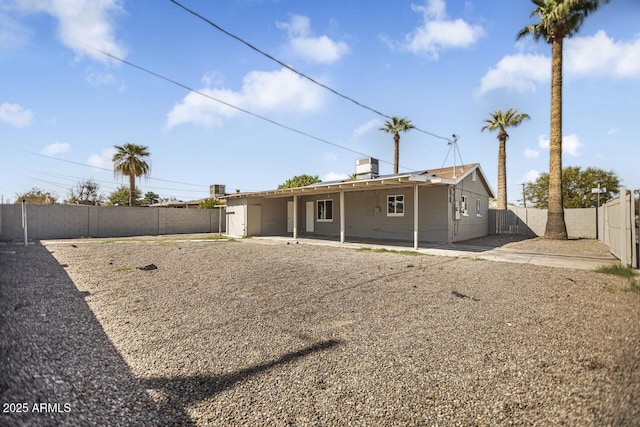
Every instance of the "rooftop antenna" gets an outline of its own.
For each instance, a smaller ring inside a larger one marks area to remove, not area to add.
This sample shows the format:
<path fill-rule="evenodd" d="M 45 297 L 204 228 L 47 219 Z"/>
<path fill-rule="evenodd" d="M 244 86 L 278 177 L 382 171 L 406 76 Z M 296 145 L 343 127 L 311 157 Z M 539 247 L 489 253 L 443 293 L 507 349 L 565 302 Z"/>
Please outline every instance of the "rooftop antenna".
<path fill-rule="evenodd" d="M 462 158 L 457 143 L 459 139 L 459 136 L 455 134 L 452 134 L 452 139 L 448 140 L 447 142 L 450 148 L 447 154 L 443 163 L 442 167 L 443 169 L 449 155 L 453 148 L 453 174 L 452 178 L 457 178 L 456 171 L 456 152 L 459 158 L 461 166 L 463 165 Z M 460 172 L 463 172 L 462 168 Z"/>

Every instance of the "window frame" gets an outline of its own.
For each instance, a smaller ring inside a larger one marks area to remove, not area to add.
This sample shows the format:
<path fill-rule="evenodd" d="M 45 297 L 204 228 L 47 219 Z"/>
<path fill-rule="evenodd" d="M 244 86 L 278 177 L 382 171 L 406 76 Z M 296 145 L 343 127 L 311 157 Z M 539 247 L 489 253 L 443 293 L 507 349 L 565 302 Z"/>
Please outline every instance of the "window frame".
<path fill-rule="evenodd" d="M 478 217 L 482 217 L 481 204 L 481 199 L 476 199 L 476 216 Z"/>
<path fill-rule="evenodd" d="M 468 216 L 468 196 L 464 195 L 462 195 L 461 205 L 461 212 L 463 216 Z"/>
<path fill-rule="evenodd" d="M 393 194 L 391 195 L 387 195 L 387 217 L 403 217 L 405 212 L 405 194 Z M 402 205 L 402 212 L 397 212 L 398 200 L 400 197 Z M 390 208 L 391 204 L 390 204 L 392 197 L 394 202 L 393 204 L 394 208 L 394 212 L 390 212 Z"/>
<path fill-rule="evenodd" d="M 333 199 L 320 199 L 316 201 L 316 215 L 315 213 L 316 222 L 333 222 Z M 327 209 L 327 202 L 330 202 L 330 209 Z M 321 218 L 321 213 L 324 213 L 324 218 Z M 327 218 L 327 213 L 329 213 L 330 218 Z M 323 205 L 323 209 L 321 209 L 321 205 Z"/>

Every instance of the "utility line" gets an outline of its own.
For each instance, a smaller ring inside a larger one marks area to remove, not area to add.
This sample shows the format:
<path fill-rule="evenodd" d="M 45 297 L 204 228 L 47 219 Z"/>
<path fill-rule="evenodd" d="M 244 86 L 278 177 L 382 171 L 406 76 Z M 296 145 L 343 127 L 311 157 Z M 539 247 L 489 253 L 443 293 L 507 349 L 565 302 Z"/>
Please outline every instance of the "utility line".
<path fill-rule="evenodd" d="M 195 93 L 231 108 L 290 131 L 317 141 L 366 157 L 373 157 L 368 154 L 357 151 L 340 145 L 284 124 L 278 122 L 274 120 L 234 105 L 191 87 L 172 79 L 138 65 L 97 48 L 80 42 L 85 46 L 95 51 L 146 73 Z M 394 163 L 385 160 L 379 160 L 380 162 L 392 165 Z M 409 168 L 401 167 L 404 169 L 410 170 Z"/>
<path fill-rule="evenodd" d="M 392 117 L 364 104 L 361 103 L 351 97 L 343 94 L 303 73 L 298 71 L 285 63 L 281 61 L 238 36 L 224 29 L 212 21 L 193 10 L 188 8 L 182 4 L 175 0 L 168 0 L 187 12 L 200 19 L 227 35 L 282 66 L 300 76 L 325 89 L 359 106 L 388 119 L 392 119 Z M 415 130 L 446 141 L 450 141 L 450 138 L 443 137 L 428 131 L 415 127 L 414 128 Z"/>
<path fill-rule="evenodd" d="M 5 147 L 13 150 L 22 152 L 34 155 L 52 159 L 68 163 L 87 167 L 106 171 L 113 172 L 113 170 L 111 169 L 91 165 L 84 163 L 73 161 L 52 156 L 40 153 L 33 152 L 28 150 L 21 149 L 13 147 Z M 163 179 L 151 177 L 147 178 L 149 179 L 159 181 L 172 183 L 191 186 L 208 188 L 208 185 L 187 183 L 183 182 Z M 189 191 L 195 191 L 193 190 L 186 190 Z"/>
<path fill-rule="evenodd" d="M 48 180 L 36 178 L 35 176 L 24 175 L 26 178 L 60 188 L 64 190 L 69 190 L 73 188 L 68 185 L 69 184 L 65 184 Z M 173 197 L 177 199 L 192 199 L 193 196 L 189 196 L 170 194 L 165 193 L 163 194 L 157 194 L 162 198 L 168 198 Z M 115 188 L 110 185 L 105 187 L 105 189 L 114 192 L 118 190 L 119 186 L 115 186 Z M 150 187 L 144 186 L 145 189 L 152 188 L 154 187 Z M 187 189 L 183 191 L 188 191 Z M 136 188 L 139 189 L 139 187 Z"/>
<path fill-rule="evenodd" d="M 183 192 L 202 193 L 207 191 L 204 190 L 198 190 L 186 189 L 172 188 L 160 187 L 144 185 L 145 188 L 161 190 L 176 191 Z M 74 176 L 61 174 L 57 174 L 48 172 L 44 172 L 35 170 L 32 171 L 46 175 L 48 175 L 67 180 L 72 181 L 78 182 L 78 178 Z M 98 183 L 103 183 L 111 185 L 119 185 L 112 181 L 102 180 L 91 178 L 85 180 L 88 181 L 92 181 Z"/>

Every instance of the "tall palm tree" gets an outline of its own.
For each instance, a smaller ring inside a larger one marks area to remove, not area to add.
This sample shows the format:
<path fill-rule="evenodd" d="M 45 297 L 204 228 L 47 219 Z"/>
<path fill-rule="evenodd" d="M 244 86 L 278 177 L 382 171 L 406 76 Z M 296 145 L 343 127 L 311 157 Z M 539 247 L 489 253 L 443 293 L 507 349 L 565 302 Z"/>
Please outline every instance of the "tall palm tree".
<path fill-rule="evenodd" d="M 549 206 L 545 234 L 545 238 L 556 239 L 568 239 L 564 217 L 564 211 L 562 195 L 562 82 L 563 40 L 576 34 L 587 16 L 598 9 L 601 4 L 609 3 L 609 0 L 531 0 L 536 7 L 531 13 L 531 17 L 538 16 L 539 21 L 522 29 L 517 36 L 518 40 L 530 34 L 536 42 L 542 38 L 552 46 L 551 82 L 551 107 L 549 181 Z"/>
<path fill-rule="evenodd" d="M 499 109 L 490 114 L 490 118 L 485 120 L 486 124 L 480 131 L 488 130 L 491 131 L 498 130 L 497 138 L 499 141 L 498 166 L 498 183 L 497 206 L 498 210 L 507 210 L 506 168 L 506 141 L 510 138 L 505 129 L 509 127 L 517 127 L 526 119 L 530 119 L 529 115 L 522 113 L 518 114 L 517 110 L 510 108 L 504 112 Z"/>
<path fill-rule="evenodd" d="M 394 174 L 398 174 L 399 156 L 399 150 L 400 132 L 405 132 L 416 127 L 410 123 L 412 122 L 406 118 L 399 118 L 395 116 L 389 120 L 385 121 L 385 126 L 380 128 L 379 130 L 389 133 L 394 133 Z"/>
<path fill-rule="evenodd" d="M 145 146 L 128 143 L 122 146 L 113 146 L 117 150 L 112 159 L 114 163 L 114 175 L 128 176 L 130 185 L 129 206 L 134 206 L 135 202 L 135 181 L 136 177 L 144 176 L 147 177 L 150 172 L 150 165 L 146 160 L 150 155 L 147 145 Z"/>

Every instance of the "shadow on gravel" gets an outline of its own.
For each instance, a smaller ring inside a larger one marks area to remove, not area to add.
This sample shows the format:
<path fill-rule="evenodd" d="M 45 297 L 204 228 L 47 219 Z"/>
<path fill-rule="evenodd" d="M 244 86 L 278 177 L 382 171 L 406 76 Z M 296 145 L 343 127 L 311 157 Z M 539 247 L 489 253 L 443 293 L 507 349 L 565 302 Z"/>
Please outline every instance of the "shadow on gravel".
<path fill-rule="evenodd" d="M 0 400 L 3 406 L 0 416 L 0 426 L 45 425 L 188 425 L 192 422 L 182 409 L 156 405 L 134 376 L 85 301 L 88 293 L 79 291 L 64 269 L 44 246 L 37 243 L 27 247 L 16 245 L 3 245 L 0 254 Z"/>
<path fill-rule="evenodd" d="M 214 376 L 201 375 L 193 376 L 179 376 L 170 378 L 162 377 L 157 377 L 142 379 L 140 381 L 144 388 L 158 390 L 165 398 L 167 406 L 185 408 L 194 403 L 208 399 L 225 390 L 231 388 L 237 383 L 270 370 L 279 366 L 288 364 L 312 354 L 330 349 L 341 344 L 340 340 L 327 340 L 284 355 L 277 359 L 266 363 L 256 365 L 224 375 Z"/>

